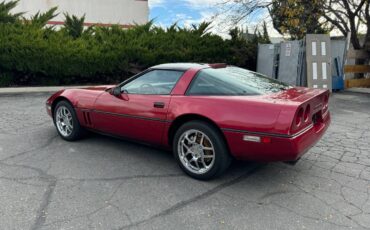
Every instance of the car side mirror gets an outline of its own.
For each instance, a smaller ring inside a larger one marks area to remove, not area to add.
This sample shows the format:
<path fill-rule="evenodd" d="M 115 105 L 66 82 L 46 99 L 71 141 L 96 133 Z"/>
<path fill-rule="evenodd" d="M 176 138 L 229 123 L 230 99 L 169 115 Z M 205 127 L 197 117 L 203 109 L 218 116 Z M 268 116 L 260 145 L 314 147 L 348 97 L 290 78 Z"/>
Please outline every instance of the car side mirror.
<path fill-rule="evenodd" d="M 111 94 L 117 97 L 119 97 L 121 94 L 121 88 L 119 87 L 114 87 L 111 92 Z"/>
<path fill-rule="evenodd" d="M 111 89 L 110 94 L 114 96 L 123 100 L 128 101 L 129 99 L 127 92 L 128 91 L 123 90 L 125 91 L 121 91 L 121 87 L 117 86 L 119 87 L 115 87 Z"/>

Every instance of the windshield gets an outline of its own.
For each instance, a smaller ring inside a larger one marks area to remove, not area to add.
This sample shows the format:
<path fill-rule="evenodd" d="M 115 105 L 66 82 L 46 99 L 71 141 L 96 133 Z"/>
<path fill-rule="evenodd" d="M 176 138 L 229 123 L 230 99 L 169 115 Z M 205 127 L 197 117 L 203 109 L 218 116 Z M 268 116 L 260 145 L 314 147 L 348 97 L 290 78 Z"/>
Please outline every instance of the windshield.
<path fill-rule="evenodd" d="M 237 67 L 229 67 L 217 69 L 209 68 L 201 70 L 191 84 L 187 94 L 190 95 L 259 95 L 279 92 L 286 89 L 291 88 L 291 86 L 257 73 Z"/>

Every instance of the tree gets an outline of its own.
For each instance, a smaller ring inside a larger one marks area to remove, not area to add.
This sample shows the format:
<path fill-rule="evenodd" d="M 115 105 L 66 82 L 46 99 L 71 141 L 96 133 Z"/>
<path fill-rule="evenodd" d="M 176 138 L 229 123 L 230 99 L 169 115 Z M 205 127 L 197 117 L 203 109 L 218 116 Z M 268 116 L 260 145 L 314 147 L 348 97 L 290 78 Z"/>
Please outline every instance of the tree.
<path fill-rule="evenodd" d="M 0 23 L 13 23 L 17 21 L 23 14 L 23 12 L 12 14 L 10 11 L 16 7 L 18 3 L 18 1 L 12 1 L 6 2 L 4 1 L 0 3 Z"/>
<path fill-rule="evenodd" d="M 260 43 L 262 43 L 266 44 L 271 43 L 267 28 L 267 25 L 265 21 L 263 23 L 263 33 L 260 39 L 261 40 Z"/>
<path fill-rule="evenodd" d="M 210 29 L 212 28 L 210 26 L 212 22 L 205 22 L 205 21 L 198 24 L 199 25 L 193 24 L 191 25 L 193 33 L 198 35 L 201 36 L 208 34 Z"/>
<path fill-rule="evenodd" d="M 243 37 L 243 33 L 237 26 L 229 31 L 229 35 L 231 36 L 231 39 L 226 42 L 230 43 L 231 60 L 228 60 L 229 62 L 234 64 L 238 66 L 246 66 L 250 69 L 255 69 L 258 43 L 257 35 L 255 35 L 249 39 L 246 39 L 244 35 Z"/>
<path fill-rule="evenodd" d="M 323 6 L 325 12 L 323 16 L 326 20 L 338 29 L 345 37 L 349 32 L 351 35 L 351 42 L 355 50 L 356 49 L 362 49 L 364 44 L 361 45 L 359 37 L 360 34 L 359 31 L 361 24 L 367 27 L 365 34 L 365 41 L 370 38 L 370 8 L 369 10 L 370 0 L 326 0 Z"/>
<path fill-rule="evenodd" d="M 37 12 L 34 16 L 32 16 L 30 21 L 31 25 L 33 25 L 41 28 L 45 26 L 47 23 L 49 21 L 58 15 L 58 14 L 55 13 L 58 8 L 59 7 L 54 7 L 44 13 Z M 26 19 L 23 20 L 27 21 Z"/>
<path fill-rule="evenodd" d="M 258 11 L 262 9 L 267 9 L 271 4 L 271 0 L 223 0 L 223 2 L 219 4 L 218 3 L 219 13 L 217 16 L 221 16 L 225 18 L 225 22 L 231 24 L 236 25 L 247 20 L 249 16 Z"/>
<path fill-rule="evenodd" d="M 318 4 L 322 4 L 322 9 L 316 9 L 319 10 L 318 21 L 323 20 L 322 23 L 327 24 L 327 26 L 338 29 L 345 37 L 349 31 L 351 34 L 351 43 L 355 49 L 360 49 L 364 47 L 360 42 L 359 35 L 361 24 L 365 29 L 365 40 L 370 40 L 370 0 L 316 0 L 312 1 L 296 0 L 286 0 L 283 2 L 294 2 L 298 3 L 301 2 L 301 5 L 306 4 L 309 8 L 313 7 L 314 10 L 316 6 L 309 6 L 314 2 L 318 1 Z M 224 14 L 230 15 L 227 19 L 235 24 L 240 22 L 247 18 L 253 13 L 261 9 L 265 9 L 269 10 L 273 9 L 273 4 L 274 0 L 224 0 L 222 10 Z M 313 28 L 317 28 L 314 22 L 308 23 L 305 20 L 303 24 L 312 24 Z M 282 14 L 291 17 L 290 13 Z M 296 12 L 291 15 L 298 15 Z M 311 11 L 307 11 L 308 15 Z"/>
<path fill-rule="evenodd" d="M 279 33 L 284 34 L 288 34 L 293 39 L 301 39 L 308 33 L 326 33 L 331 30 L 323 27 L 325 27 L 324 23 L 320 22 L 320 18 L 322 18 L 324 14 L 323 3 L 324 5 L 324 0 L 314 0 L 310 1 L 302 0 L 273 0 L 269 10 L 273 23 L 274 27 Z"/>
<path fill-rule="evenodd" d="M 64 13 L 65 17 L 64 28 L 70 36 L 71 36 L 75 39 L 81 37 L 83 33 L 84 27 L 85 15 L 84 15 L 80 18 L 74 15 L 70 16 L 68 13 Z"/>

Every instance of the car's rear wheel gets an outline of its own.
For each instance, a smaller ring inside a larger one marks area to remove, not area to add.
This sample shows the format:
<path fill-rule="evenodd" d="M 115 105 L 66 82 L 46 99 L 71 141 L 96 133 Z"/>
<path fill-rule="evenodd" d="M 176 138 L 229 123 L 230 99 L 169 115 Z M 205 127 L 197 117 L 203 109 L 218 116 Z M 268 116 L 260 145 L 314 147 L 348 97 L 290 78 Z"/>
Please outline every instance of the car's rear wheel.
<path fill-rule="evenodd" d="M 180 166 L 187 174 L 196 179 L 206 180 L 214 178 L 222 174 L 227 169 L 230 164 L 232 159 L 229 154 L 227 146 L 220 132 L 214 126 L 202 121 L 192 121 L 186 123 L 179 128 L 175 134 L 173 146 L 174 155 Z"/>
<path fill-rule="evenodd" d="M 55 107 L 54 112 L 54 122 L 57 129 L 59 135 L 64 139 L 68 141 L 74 141 L 79 139 L 83 137 L 84 133 L 85 133 L 83 128 L 80 125 L 76 115 L 75 111 L 71 105 L 71 104 L 66 101 L 59 101 Z"/>

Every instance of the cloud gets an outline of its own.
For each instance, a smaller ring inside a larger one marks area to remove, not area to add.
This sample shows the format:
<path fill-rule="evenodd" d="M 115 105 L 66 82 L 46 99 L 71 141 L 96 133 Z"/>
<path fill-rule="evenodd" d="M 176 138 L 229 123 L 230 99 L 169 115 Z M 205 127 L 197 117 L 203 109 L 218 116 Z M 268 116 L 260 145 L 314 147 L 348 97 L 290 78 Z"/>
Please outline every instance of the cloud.
<path fill-rule="evenodd" d="M 167 27 L 175 23 L 179 26 L 190 27 L 194 24 L 196 25 L 205 21 L 212 22 L 210 32 L 217 34 L 225 38 L 229 38 L 228 31 L 236 25 L 230 23 L 227 13 L 221 12 L 222 6 L 219 4 L 226 1 L 224 0 L 153 0 L 149 0 L 151 7 L 150 18 L 155 18 L 155 24 L 162 27 Z M 248 28 L 251 33 L 255 30 L 256 26 L 261 29 L 263 20 L 266 20 L 270 35 L 275 36 L 279 36 L 277 32 L 274 30 L 270 19 L 267 10 L 257 12 L 252 15 L 246 20 L 237 26 L 244 29 Z"/>
<path fill-rule="evenodd" d="M 204 8 L 215 7 L 219 4 L 225 2 L 225 0 L 184 0 L 190 7 L 199 8 Z"/>
<path fill-rule="evenodd" d="M 164 0 L 149 0 L 148 2 L 150 10 L 151 9 L 155 7 L 159 7 L 164 6 L 165 2 Z"/>
<path fill-rule="evenodd" d="M 177 21 L 182 21 L 191 20 L 192 18 L 193 17 L 189 15 L 184 13 L 179 13 L 175 15 L 176 22 Z"/>
<path fill-rule="evenodd" d="M 202 22 L 211 22 L 209 32 L 214 33 L 212 34 L 217 34 L 226 39 L 230 37 L 228 33 L 229 32 L 229 28 L 223 27 L 222 21 L 223 19 L 219 17 L 214 18 L 214 13 L 211 11 L 205 11 L 200 13 L 200 17 L 194 18 L 190 18 L 183 20 L 183 26 L 186 27 L 191 27 L 193 24 L 196 25 L 200 24 Z"/>

